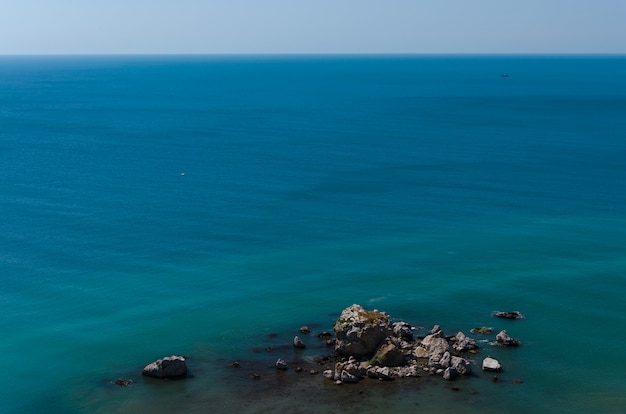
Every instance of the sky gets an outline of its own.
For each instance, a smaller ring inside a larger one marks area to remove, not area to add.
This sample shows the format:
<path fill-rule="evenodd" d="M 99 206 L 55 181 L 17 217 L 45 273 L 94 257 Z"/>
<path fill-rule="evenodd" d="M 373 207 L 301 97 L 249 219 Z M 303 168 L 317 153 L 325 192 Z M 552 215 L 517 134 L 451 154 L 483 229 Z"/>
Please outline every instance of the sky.
<path fill-rule="evenodd" d="M 0 54 L 291 54 L 368 54 L 372 53 L 445 54 L 495 53 L 500 54 L 577 54 L 581 53 L 626 54 L 626 0 L 0 0 Z"/>

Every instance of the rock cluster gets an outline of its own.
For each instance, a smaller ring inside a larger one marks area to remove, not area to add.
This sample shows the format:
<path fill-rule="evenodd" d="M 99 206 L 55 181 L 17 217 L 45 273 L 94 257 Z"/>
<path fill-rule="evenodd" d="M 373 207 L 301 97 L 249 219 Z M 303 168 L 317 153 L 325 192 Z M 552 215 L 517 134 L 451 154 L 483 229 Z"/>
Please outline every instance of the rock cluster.
<path fill-rule="evenodd" d="M 421 339 L 414 340 L 413 329 L 408 323 L 402 321 L 393 323 L 388 314 L 377 310 L 367 310 L 356 304 L 344 309 L 334 326 L 336 336 L 335 355 L 343 359 L 335 364 L 334 370 L 325 370 L 324 377 L 339 383 L 354 383 L 366 377 L 382 380 L 391 380 L 395 378 L 418 376 L 423 372 L 440 375 L 449 380 L 453 380 L 460 376 L 471 374 L 471 362 L 460 354 L 479 348 L 476 342 L 461 332 L 451 337 L 446 337 L 439 326 L 435 326 L 429 335 Z"/>

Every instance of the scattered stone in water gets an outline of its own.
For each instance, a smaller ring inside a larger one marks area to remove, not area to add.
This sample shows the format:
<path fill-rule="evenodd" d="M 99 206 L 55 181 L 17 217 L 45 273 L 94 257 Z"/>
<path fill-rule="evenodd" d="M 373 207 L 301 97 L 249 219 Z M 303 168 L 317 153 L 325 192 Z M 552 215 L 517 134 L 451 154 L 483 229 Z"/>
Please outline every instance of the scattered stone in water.
<path fill-rule="evenodd" d="M 518 340 L 516 340 L 512 338 L 508 335 L 506 330 L 502 330 L 501 332 L 497 334 L 496 339 L 496 343 L 501 346 L 508 347 L 517 347 L 522 343 Z"/>
<path fill-rule="evenodd" d="M 518 311 L 496 311 L 494 314 L 495 318 L 496 317 L 515 320 L 513 319 L 522 319 L 525 317 Z"/>
<path fill-rule="evenodd" d="M 293 344 L 294 348 L 301 349 L 305 349 L 306 347 L 306 346 L 298 336 L 295 336 L 293 340 Z"/>
<path fill-rule="evenodd" d="M 309 334 L 311 332 L 309 327 L 307 326 L 302 326 L 301 328 L 300 326 L 299 332 L 305 334 Z"/>
<path fill-rule="evenodd" d="M 260 378 L 260 374 L 258 373 L 252 373 L 251 375 L 250 373 L 250 378 L 254 380 L 259 380 Z"/>
<path fill-rule="evenodd" d="M 276 333 L 269 333 L 267 336 L 271 338 L 274 338 L 278 336 Z"/>
<path fill-rule="evenodd" d="M 311 370 L 308 372 L 312 375 L 316 375 L 319 374 L 319 371 L 317 370 L 311 369 L 313 370 Z"/>
<path fill-rule="evenodd" d="M 318 338 L 323 339 L 330 339 L 332 338 L 332 334 L 329 332 L 325 331 L 318 334 Z"/>
<path fill-rule="evenodd" d="M 455 391 L 459 391 L 460 389 L 459 387 L 453 386 L 455 387 L 451 387 L 451 390 Z"/>
<path fill-rule="evenodd" d="M 498 382 L 499 380 L 498 376 L 495 376 L 495 374 L 492 378 L 492 382 Z"/>
<path fill-rule="evenodd" d="M 477 394 L 477 391 L 473 389 L 470 389 L 468 390 L 470 394 L 473 394 L 471 395 Z"/>
<path fill-rule="evenodd" d="M 279 358 L 276 362 L 275 365 L 275 366 L 278 370 L 282 370 L 284 371 L 288 369 L 288 364 L 284 360 Z"/>
<path fill-rule="evenodd" d="M 501 371 L 501 366 L 498 360 L 495 359 L 490 357 L 486 357 L 483 361 L 482 366 L 482 370 L 485 371 L 490 371 L 497 372 Z"/>
<path fill-rule="evenodd" d="M 515 379 L 511 380 L 515 383 L 516 383 L 520 384 L 524 382 L 522 379 Z"/>
<path fill-rule="evenodd" d="M 172 355 L 173 356 L 160 359 L 148 365 L 143 369 L 142 374 L 148 376 L 165 379 L 172 378 L 181 378 L 187 375 L 187 367 L 185 361 L 185 357 Z"/>
<path fill-rule="evenodd" d="M 240 363 L 236 361 L 232 363 L 231 362 L 230 367 L 234 368 L 238 368 L 240 367 Z"/>
<path fill-rule="evenodd" d="M 303 370 L 304 369 L 300 366 L 299 366 L 295 368 L 295 372 L 302 372 Z"/>
<path fill-rule="evenodd" d="M 493 328 L 487 327 L 477 327 L 473 328 L 469 331 L 475 334 L 490 334 L 494 332 Z"/>
<path fill-rule="evenodd" d="M 127 386 L 133 383 L 133 381 L 129 379 L 116 379 L 114 382 L 114 384 L 122 386 Z"/>
<path fill-rule="evenodd" d="M 265 350 L 267 352 L 271 352 L 273 351 L 273 347 L 269 346 L 271 347 L 266 347 Z"/>

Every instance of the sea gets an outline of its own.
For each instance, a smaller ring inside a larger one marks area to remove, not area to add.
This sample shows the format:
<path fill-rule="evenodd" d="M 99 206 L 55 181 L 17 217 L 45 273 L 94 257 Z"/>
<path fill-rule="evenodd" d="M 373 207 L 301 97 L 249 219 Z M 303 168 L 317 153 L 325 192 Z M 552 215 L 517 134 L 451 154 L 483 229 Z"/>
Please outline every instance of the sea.
<path fill-rule="evenodd" d="M 8 413 L 373 413 L 382 412 L 545 413 L 626 413 L 624 345 L 626 334 L 626 56 L 439 55 L 193 56 L 1 56 L 0 63 L 0 413 Z M 450 382 L 424 372 L 421 377 L 385 382 L 365 379 L 356 385 L 338 385 L 308 370 L 332 352 L 316 334 L 331 330 L 341 311 L 354 303 L 412 324 L 415 336 L 427 335 L 436 324 L 449 336 L 461 331 L 480 342 L 471 376 Z M 165 381 L 141 376 L 144 365 L 169 355 L 184 355 L 190 372 L 186 379 Z M 491 346 L 494 336 L 469 333 L 474 327 L 491 327 L 521 341 L 518 349 Z M 497 357 L 504 370 L 496 375 L 480 371 L 485 356 Z M 493 312 L 516 310 L 525 316 L 519 320 L 494 319 Z M 287 360 L 291 369 L 279 373 L 273 366 L 278 357 Z M 295 334 L 307 344 L 305 351 L 292 349 Z M 311 334 L 298 333 L 303 324 L 311 328 Z"/>

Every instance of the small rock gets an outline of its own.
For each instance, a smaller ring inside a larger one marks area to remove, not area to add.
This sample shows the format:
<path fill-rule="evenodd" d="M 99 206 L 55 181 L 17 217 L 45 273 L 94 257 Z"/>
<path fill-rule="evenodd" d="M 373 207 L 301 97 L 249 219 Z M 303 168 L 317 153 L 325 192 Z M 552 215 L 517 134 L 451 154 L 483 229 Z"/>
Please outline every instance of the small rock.
<path fill-rule="evenodd" d="M 303 370 L 304 369 L 300 366 L 299 366 L 295 368 L 295 372 L 302 372 Z"/>
<path fill-rule="evenodd" d="M 516 340 L 512 338 L 508 335 L 506 330 L 502 330 L 501 332 L 497 334 L 496 339 L 496 343 L 499 345 L 507 347 L 517 347 L 521 344 L 520 341 Z"/>
<path fill-rule="evenodd" d="M 305 349 L 306 347 L 304 343 L 302 341 L 298 336 L 295 336 L 293 340 L 293 346 L 296 348 L 301 349 Z"/>
<path fill-rule="evenodd" d="M 443 373 L 443 379 L 446 380 L 454 380 L 458 376 L 458 372 L 453 368 L 449 367 L 445 369 Z"/>
<path fill-rule="evenodd" d="M 129 379 L 116 379 L 114 382 L 114 384 L 122 386 L 127 386 L 133 383 L 133 381 Z"/>
<path fill-rule="evenodd" d="M 300 326 L 299 332 L 305 334 L 309 334 L 311 332 L 308 326 L 302 326 L 301 328 Z"/>
<path fill-rule="evenodd" d="M 496 311 L 494 314 L 495 317 L 503 318 L 508 319 L 522 319 L 525 317 L 518 311 Z"/>
<path fill-rule="evenodd" d="M 275 366 L 278 370 L 282 370 L 284 371 L 288 369 L 288 364 L 284 360 L 279 358 L 276 362 Z"/>
<path fill-rule="evenodd" d="M 332 336 L 333 335 L 329 332 L 325 331 L 318 334 L 318 338 L 323 339 L 330 339 Z"/>
<path fill-rule="evenodd" d="M 238 368 L 240 367 L 240 363 L 236 361 L 232 363 L 231 362 L 230 367 L 234 368 Z"/>
<path fill-rule="evenodd" d="M 340 379 L 342 383 L 354 384 L 359 382 L 359 378 L 356 376 L 345 370 L 341 372 L 341 374 Z"/>
<path fill-rule="evenodd" d="M 497 372 L 501 371 L 501 366 L 498 360 L 495 359 L 490 357 L 486 357 L 483 361 L 482 366 L 482 370 L 485 371 L 490 371 Z"/>
<path fill-rule="evenodd" d="M 259 380 L 260 378 L 260 374 L 258 373 L 252 373 L 251 375 L 250 373 L 250 378 L 254 380 Z"/>

